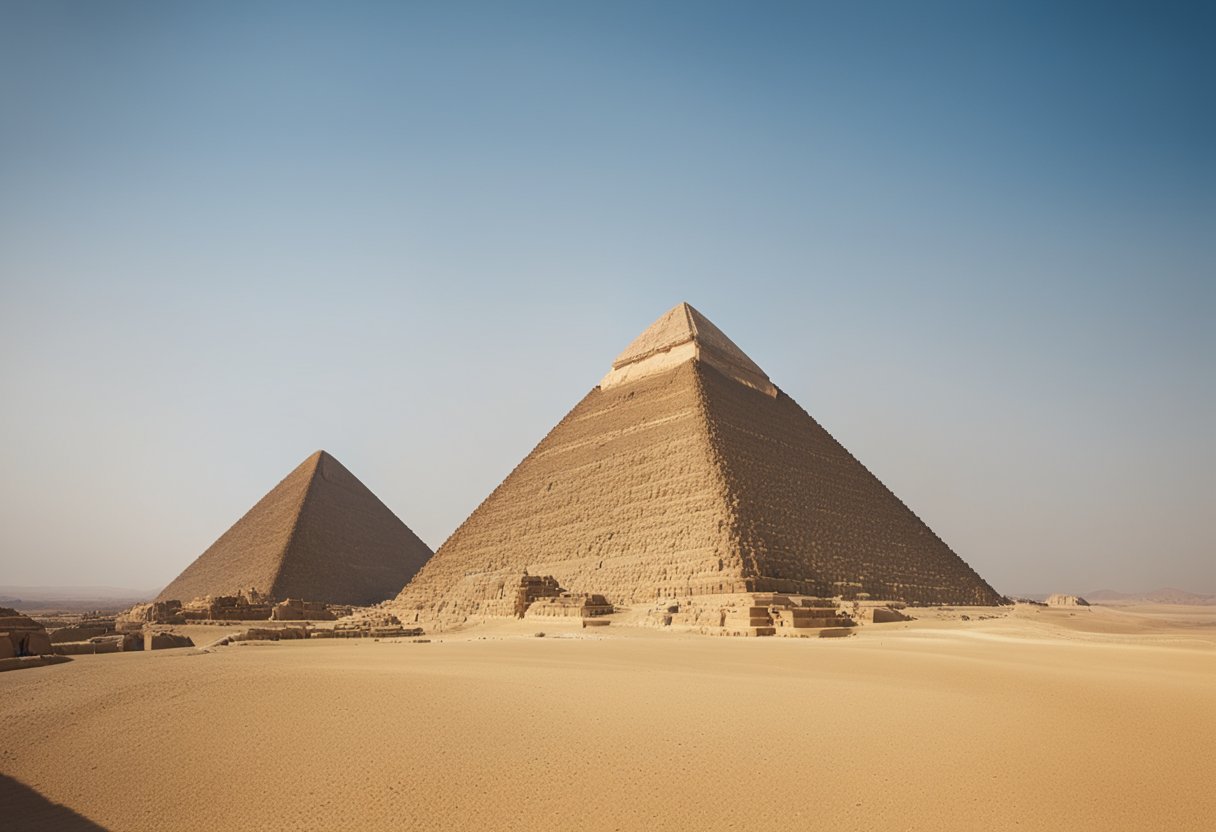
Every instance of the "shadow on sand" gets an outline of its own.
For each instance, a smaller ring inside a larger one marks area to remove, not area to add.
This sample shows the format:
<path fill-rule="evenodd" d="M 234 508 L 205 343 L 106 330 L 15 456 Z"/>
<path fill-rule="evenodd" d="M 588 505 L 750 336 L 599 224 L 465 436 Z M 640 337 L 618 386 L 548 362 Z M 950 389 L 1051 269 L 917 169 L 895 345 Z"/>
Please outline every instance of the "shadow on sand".
<path fill-rule="evenodd" d="M 104 827 L 78 814 L 65 806 L 52 802 L 33 789 L 8 776 L 0 775 L 0 826 L 7 830 L 35 830 L 51 832 L 108 832 Z"/>

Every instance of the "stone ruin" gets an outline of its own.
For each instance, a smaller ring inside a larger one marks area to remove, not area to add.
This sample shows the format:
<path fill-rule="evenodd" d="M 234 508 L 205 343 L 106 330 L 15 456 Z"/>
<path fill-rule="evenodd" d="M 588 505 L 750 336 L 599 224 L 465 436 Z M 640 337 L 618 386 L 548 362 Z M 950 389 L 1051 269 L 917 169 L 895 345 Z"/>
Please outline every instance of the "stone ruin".
<path fill-rule="evenodd" d="M 45 627 L 33 619 L 11 608 L 0 608 L 0 660 L 15 659 L 52 654 L 50 638 Z"/>
<path fill-rule="evenodd" d="M 651 608 L 641 622 L 645 625 L 677 628 L 709 635 L 760 637 L 774 636 L 791 637 L 828 637 L 849 634 L 856 623 L 836 599 L 787 595 L 772 593 L 730 594 L 689 599 L 682 602 Z"/>
<path fill-rule="evenodd" d="M 525 571 L 520 578 L 515 594 L 514 615 L 519 618 L 524 618 L 531 605 L 541 599 L 555 598 L 563 592 L 556 579 L 551 576 L 531 576 Z"/>
<path fill-rule="evenodd" d="M 207 596 L 182 604 L 181 615 L 186 621 L 237 621 L 270 620 L 274 599 L 252 588 L 233 595 Z"/>
<path fill-rule="evenodd" d="M 76 639 L 57 641 L 52 646 L 53 652 L 59 655 L 87 655 L 145 650 L 145 635 L 141 632 L 127 632 L 125 633 L 115 633 Z"/>
<path fill-rule="evenodd" d="M 314 629 L 311 633 L 312 638 L 381 638 L 416 637 L 424 634 L 424 628 L 405 626 L 392 612 L 377 608 L 357 610 L 349 616 L 338 621 L 332 629 Z"/>
<path fill-rule="evenodd" d="M 1090 607 L 1089 602 L 1080 596 L 1064 594 L 1052 594 L 1046 600 L 1046 605 L 1050 607 Z"/>
<path fill-rule="evenodd" d="M 332 621 L 351 613 L 352 608 L 345 605 L 330 605 L 323 602 L 298 599 L 288 599 L 278 602 L 253 588 L 231 596 L 203 597 L 184 603 L 178 600 L 157 601 L 133 607 L 116 618 L 117 629 L 121 632 L 141 630 L 149 624 L 182 624 L 187 623 L 272 620 L 281 621 L 302 621 L 307 620 Z"/>
<path fill-rule="evenodd" d="M 186 620 L 182 612 L 182 603 L 177 600 L 152 602 L 147 604 L 138 604 L 116 617 L 115 624 L 117 632 L 135 632 L 142 631 L 147 624 L 184 624 Z"/>
<path fill-rule="evenodd" d="M 287 599 L 273 606 L 271 613 L 271 620 L 284 621 L 322 620 L 329 621 L 337 620 L 340 616 L 325 603 L 317 601 L 307 601 L 299 599 Z M 350 607 L 345 607 L 342 614 L 350 615 Z"/>

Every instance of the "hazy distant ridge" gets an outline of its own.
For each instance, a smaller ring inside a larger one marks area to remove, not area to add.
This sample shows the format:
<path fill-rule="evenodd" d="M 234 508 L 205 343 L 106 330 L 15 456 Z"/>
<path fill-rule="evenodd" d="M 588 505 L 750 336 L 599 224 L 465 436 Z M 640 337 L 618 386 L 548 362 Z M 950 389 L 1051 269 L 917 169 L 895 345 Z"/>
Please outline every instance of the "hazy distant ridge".
<path fill-rule="evenodd" d="M 1163 588 L 1143 593 L 1125 593 L 1112 590 L 1098 590 L 1087 593 L 1083 596 L 1092 603 L 1122 604 L 1152 603 L 1161 604 L 1216 605 L 1216 595 L 1194 593 L 1174 588 Z"/>

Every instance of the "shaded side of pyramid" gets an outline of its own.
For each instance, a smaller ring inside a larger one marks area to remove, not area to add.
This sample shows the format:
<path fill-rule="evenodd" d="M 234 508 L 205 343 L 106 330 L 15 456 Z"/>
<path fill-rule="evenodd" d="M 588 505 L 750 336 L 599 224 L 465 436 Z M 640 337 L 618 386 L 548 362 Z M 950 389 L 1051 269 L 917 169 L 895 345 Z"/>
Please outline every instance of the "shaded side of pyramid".
<path fill-rule="evenodd" d="M 390 510 L 332 455 L 320 450 L 298 466 L 160 593 L 158 600 L 188 600 L 209 595 L 231 595 L 252 589 L 279 599 L 291 597 L 342 604 L 371 604 L 393 597 L 431 555 L 430 549 Z"/>
<path fill-rule="evenodd" d="M 441 612 L 446 615 L 507 614 L 521 575 L 553 575 L 567 591 L 606 593 L 618 604 L 653 599 L 660 595 L 743 591 L 742 566 L 726 515 L 727 494 L 720 466 L 714 460 L 695 364 L 684 363 L 665 373 L 648 376 L 627 385 L 591 391 L 508 476 L 439 549 L 397 599 L 399 606 Z"/>
<path fill-rule="evenodd" d="M 697 369 L 703 385 L 711 434 L 731 496 L 732 518 L 747 576 L 752 579 L 756 590 L 823 596 L 855 597 L 862 592 L 876 598 L 928 604 L 994 605 L 1002 598 L 916 515 L 791 398 L 781 391 L 773 398 L 736 382 L 704 364 Z"/>

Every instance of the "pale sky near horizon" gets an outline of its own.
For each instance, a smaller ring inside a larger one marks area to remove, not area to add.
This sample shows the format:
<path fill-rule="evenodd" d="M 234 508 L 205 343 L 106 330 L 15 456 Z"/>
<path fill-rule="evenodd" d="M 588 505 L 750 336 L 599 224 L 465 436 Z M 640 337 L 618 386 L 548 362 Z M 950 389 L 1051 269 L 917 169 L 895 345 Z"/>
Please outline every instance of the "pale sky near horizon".
<path fill-rule="evenodd" d="M 0 584 L 162 587 L 303 458 L 328 449 L 435 548 L 599 379 L 631 338 L 681 299 L 710 318 L 1001 592 L 1181 589 L 1216 593 L 1216 298 L 1215 5 L 1202 3 L 75 3 L 1 1 L 0 45 Z"/>

